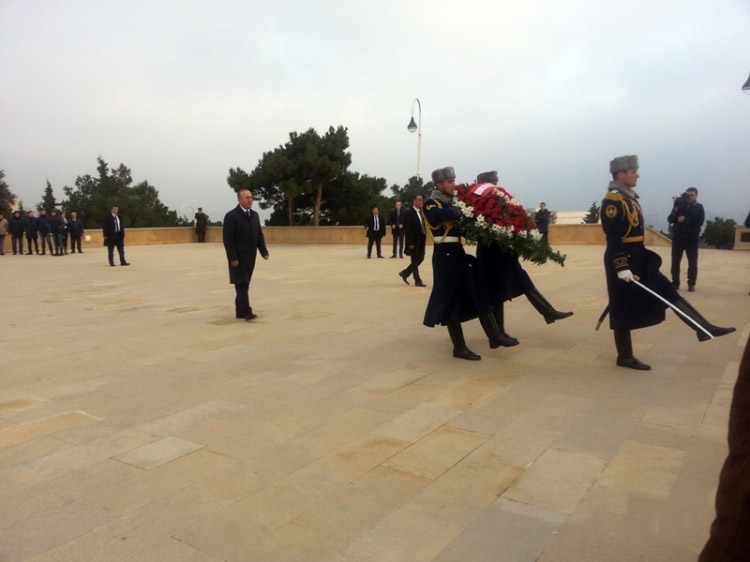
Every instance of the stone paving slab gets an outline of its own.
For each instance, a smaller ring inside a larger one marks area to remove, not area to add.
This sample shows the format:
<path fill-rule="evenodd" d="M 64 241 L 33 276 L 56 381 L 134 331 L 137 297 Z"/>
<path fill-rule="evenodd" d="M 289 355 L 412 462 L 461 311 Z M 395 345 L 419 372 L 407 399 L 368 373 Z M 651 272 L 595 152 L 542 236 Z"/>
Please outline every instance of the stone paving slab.
<path fill-rule="evenodd" d="M 130 268 L 108 267 L 104 248 L 64 257 L 4 256 L 0 261 L 3 367 L 0 371 L 0 558 L 3 562 L 296 561 L 302 562 L 609 561 L 695 559 L 708 535 L 719 471 L 726 452 L 726 424 L 738 363 L 750 332 L 750 258 L 741 252 L 701 250 L 701 283 L 688 298 L 709 320 L 738 327 L 737 333 L 702 344 L 673 314 L 661 325 L 633 333 L 636 354 L 654 368 L 648 373 L 617 368 L 611 332 L 593 329 L 606 301 L 601 246 L 568 246 L 566 265 L 526 266 L 537 286 L 560 310 L 574 310 L 575 316 L 547 326 L 523 296 L 506 305 L 506 327 L 522 344 L 491 351 L 477 321 L 464 324 L 468 346 L 483 356 L 480 362 L 453 360 L 446 330 L 420 325 L 430 290 L 405 285 L 397 275 L 407 260 L 365 260 L 365 246 L 271 245 L 271 260 L 258 262 L 250 293 L 258 319 L 250 323 L 233 319 L 233 293 L 220 244 L 127 247 Z M 428 252 L 422 276 L 432 286 Z M 655 248 L 669 264 L 668 248 Z"/>

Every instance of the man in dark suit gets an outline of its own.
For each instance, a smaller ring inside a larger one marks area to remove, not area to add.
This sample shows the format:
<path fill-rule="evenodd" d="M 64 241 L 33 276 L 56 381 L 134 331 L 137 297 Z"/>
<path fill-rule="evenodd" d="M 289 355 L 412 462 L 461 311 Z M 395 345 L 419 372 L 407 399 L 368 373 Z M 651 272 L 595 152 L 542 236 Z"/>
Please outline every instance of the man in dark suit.
<path fill-rule="evenodd" d="M 405 212 L 402 208 L 401 202 L 396 202 L 395 209 L 391 214 L 390 219 L 391 232 L 393 237 L 393 249 L 391 259 L 396 258 L 396 250 L 398 245 L 399 257 L 403 259 L 404 239 L 405 235 L 404 228 Z"/>
<path fill-rule="evenodd" d="M 240 190 L 237 195 L 239 205 L 225 215 L 223 225 L 223 241 L 229 265 L 229 273 L 230 283 L 235 285 L 236 295 L 235 304 L 236 318 L 243 318 L 247 321 L 254 320 L 258 316 L 253 313 L 249 300 L 249 287 L 258 250 L 264 259 L 269 260 L 269 255 L 262 231 L 258 214 L 251 209 L 253 198 L 252 193 L 248 190 Z"/>
<path fill-rule="evenodd" d="M 84 232 L 84 228 L 82 223 L 78 218 L 76 212 L 71 212 L 71 221 L 68 221 L 68 227 L 70 238 L 71 250 L 71 254 L 75 253 L 77 246 L 78 253 L 82 253 L 81 246 L 81 242 Z"/>
<path fill-rule="evenodd" d="M 372 214 L 365 222 L 366 235 L 368 239 L 367 258 L 371 258 L 371 254 L 373 243 L 376 245 L 377 255 L 378 258 L 383 258 L 381 251 L 381 240 L 385 233 L 386 226 L 384 220 L 379 215 L 379 211 L 377 207 L 373 207 Z"/>
<path fill-rule="evenodd" d="M 422 211 L 423 198 L 422 195 L 416 195 L 413 201 L 413 207 L 405 212 L 404 227 L 406 243 L 405 251 L 406 255 L 410 257 L 411 261 L 410 265 L 405 269 L 399 273 L 404 282 L 408 285 L 408 276 L 413 275 L 415 286 L 420 287 L 426 286 L 422 281 L 419 272 L 418 267 L 424 259 L 425 254 L 426 232 Z"/>
<path fill-rule="evenodd" d="M 123 222 L 118 214 L 119 210 L 117 206 L 113 206 L 110 214 L 104 218 L 103 233 L 104 243 L 108 249 L 108 258 L 110 266 L 115 266 L 114 259 L 114 248 L 116 247 L 118 251 L 121 266 L 126 266 L 131 265 L 125 260 L 124 247 L 124 238 L 125 234 Z"/>

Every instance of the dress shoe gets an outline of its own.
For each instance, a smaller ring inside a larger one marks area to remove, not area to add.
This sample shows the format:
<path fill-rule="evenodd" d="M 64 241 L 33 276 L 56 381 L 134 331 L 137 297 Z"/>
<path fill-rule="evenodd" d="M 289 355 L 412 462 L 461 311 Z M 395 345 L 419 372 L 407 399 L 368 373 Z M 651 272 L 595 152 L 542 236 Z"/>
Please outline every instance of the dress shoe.
<path fill-rule="evenodd" d="M 426 287 L 426 286 L 423 282 L 419 281 L 417 281 L 416 283 L 415 281 L 415 286 L 418 287 Z"/>
<path fill-rule="evenodd" d="M 407 285 L 409 285 L 409 283 L 407 279 L 407 275 L 404 274 L 404 272 L 399 272 L 399 274 L 398 274 Z"/>
<path fill-rule="evenodd" d="M 688 285 L 688 292 L 695 292 L 695 285 Z"/>
<path fill-rule="evenodd" d="M 129 262 L 125 262 L 120 264 L 122 266 L 129 266 L 130 264 Z"/>
<path fill-rule="evenodd" d="M 383 259 L 384 257 L 385 256 L 379 255 L 378 254 L 377 258 Z"/>
<path fill-rule="evenodd" d="M 466 360 L 475 361 L 481 360 L 481 356 L 471 351 L 471 350 L 464 346 L 465 347 L 459 348 L 454 347 L 453 352 L 453 357 L 462 359 Z"/>
<path fill-rule="evenodd" d="M 250 321 L 256 319 L 257 317 L 257 315 L 251 312 L 247 314 L 247 315 L 245 318 L 246 321 Z"/>
<path fill-rule="evenodd" d="M 115 264 L 113 263 L 108 264 L 112 267 L 115 267 Z"/>
<path fill-rule="evenodd" d="M 395 259 L 397 256 L 395 254 L 391 256 L 390 259 Z"/>
<path fill-rule="evenodd" d="M 650 366 L 642 362 L 633 356 L 622 358 L 618 356 L 616 363 L 618 367 L 619 366 L 633 369 L 638 370 L 645 370 L 643 371 L 651 370 Z"/>

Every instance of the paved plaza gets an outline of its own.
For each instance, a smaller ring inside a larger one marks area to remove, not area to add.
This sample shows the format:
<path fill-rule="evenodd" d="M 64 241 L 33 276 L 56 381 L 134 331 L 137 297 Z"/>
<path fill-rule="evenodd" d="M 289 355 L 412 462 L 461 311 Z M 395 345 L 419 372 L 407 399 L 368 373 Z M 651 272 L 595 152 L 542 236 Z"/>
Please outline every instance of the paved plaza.
<path fill-rule="evenodd" d="M 0 561 L 5 562 L 655 562 L 694 561 L 708 536 L 719 470 L 726 454 L 727 415 L 740 358 L 750 331 L 750 253 L 701 249 L 697 292 L 685 295 L 710 321 L 737 327 L 737 332 L 702 344 L 672 313 L 660 326 L 634 332 L 635 355 L 652 366 L 650 373 L 617 368 L 611 331 L 593 329 L 607 302 L 601 246 L 565 246 L 567 265 L 526 266 L 541 292 L 561 310 L 574 310 L 575 316 L 547 326 L 524 297 L 506 305 L 506 328 L 522 344 L 490 351 L 477 320 L 464 325 L 469 347 L 483 356 L 479 363 L 453 359 L 446 328 L 425 328 L 421 323 L 432 281 L 429 254 L 422 271 L 428 289 L 406 286 L 397 275 L 407 259 L 366 259 L 363 245 L 270 245 L 271 260 L 259 260 L 250 292 L 257 321 L 236 321 L 223 248 L 216 243 L 125 247 L 131 267 L 109 267 L 103 247 L 66 257 L 4 255 L 0 260 L 2 370 L 0 374 Z M 669 248 L 657 248 L 668 267 Z"/>

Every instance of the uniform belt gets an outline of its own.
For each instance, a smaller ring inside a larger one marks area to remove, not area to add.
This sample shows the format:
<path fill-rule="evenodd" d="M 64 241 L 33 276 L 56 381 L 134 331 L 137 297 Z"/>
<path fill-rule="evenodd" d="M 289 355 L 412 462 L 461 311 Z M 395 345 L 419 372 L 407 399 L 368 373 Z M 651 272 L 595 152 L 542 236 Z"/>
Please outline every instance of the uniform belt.
<path fill-rule="evenodd" d="M 644 236 L 637 236 L 633 237 L 623 238 L 623 243 L 633 243 L 644 242 Z"/>
<path fill-rule="evenodd" d="M 437 238 L 437 236 L 434 240 L 435 244 L 448 243 L 455 243 L 460 242 L 460 237 L 454 236 L 447 236 L 443 238 Z"/>

